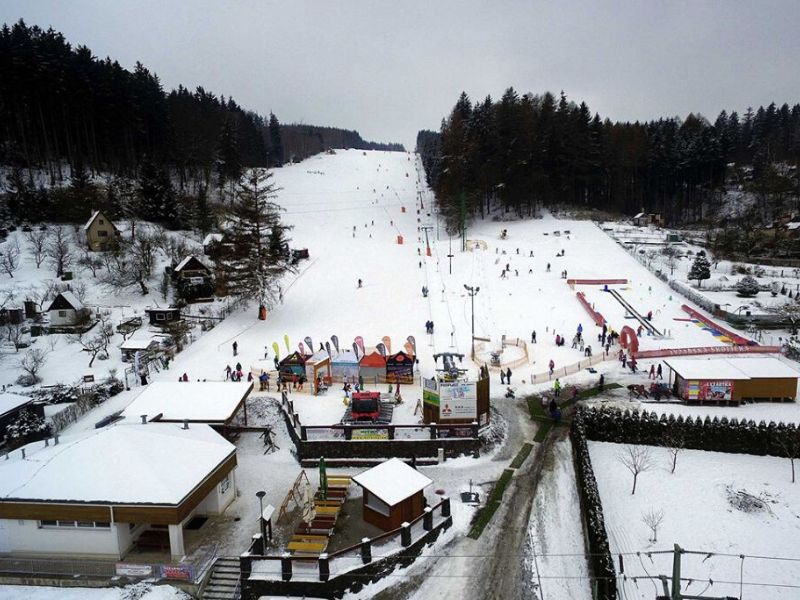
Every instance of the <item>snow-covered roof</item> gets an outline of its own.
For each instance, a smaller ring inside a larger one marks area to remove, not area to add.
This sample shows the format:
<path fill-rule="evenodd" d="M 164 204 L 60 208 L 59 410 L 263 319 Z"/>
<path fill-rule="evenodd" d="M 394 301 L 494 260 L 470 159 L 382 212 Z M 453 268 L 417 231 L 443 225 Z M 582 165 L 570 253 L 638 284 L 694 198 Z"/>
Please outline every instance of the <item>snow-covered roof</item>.
<path fill-rule="evenodd" d="M 7 392 L 0 393 L 0 415 L 3 415 L 31 401 L 30 397 L 20 395 Z"/>
<path fill-rule="evenodd" d="M 682 377 L 686 379 L 733 379 L 744 380 L 758 378 L 800 378 L 800 372 L 775 356 L 749 356 L 745 357 L 682 358 L 672 358 L 663 360 L 666 364 Z"/>
<path fill-rule="evenodd" d="M 645 213 L 641 212 L 637 214 L 632 218 L 637 219 L 646 216 Z"/>
<path fill-rule="evenodd" d="M 89 219 L 83 227 L 84 231 L 87 231 L 93 222 L 98 216 L 102 214 L 98 209 L 97 211 L 93 211 Z M 106 220 L 116 229 L 116 227 L 106 216 Z"/>
<path fill-rule="evenodd" d="M 397 458 L 392 458 L 354 477 L 353 481 L 376 496 L 382 501 L 390 506 L 394 506 L 425 488 L 433 482 L 427 477 Z"/>
<path fill-rule="evenodd" d="M 334 356 L 332 361 L 334 364 L 345 363 L 349 363 L 358 364 L 359 360 L 355 353 L 349 350 L 344 350 L 338 354 Z"/>
<path fill-rule="evenodd" d="M 182 270 L 193 260 L 197 262 L 202 269 L 208 270 L 208 268 L 198 259 L 193 255 L 189 255 L 182 260 L 175 268 L 174 270 L 176 273 Z"/>
<path fill-rule="evenodd" d="M 210 233 L 203 239 L 202 246 L 206 246 L 214 242 L 219 242 L 223 240 L 223 235 L 219 233 Z"/>
<path fill-rule="evenodd" d="M 749 377 L 729 362 L 728 359 L 719 357 L 694 359 L 686 358 L 675 358 L 665 359 L 664 362 L 674 371 L 685 379 L 734 379 L 738 380 L 749 379 Z"/>
<path fill-rule="evenodd" d="M 308 363 L 314 364 L 318 363 L 323 362 L 330 359 L 330 358 L 326 350 L 320 350 L 315 353 L 309 358 L 305 361 Z"/>
<path fill-rule="evenodd" d="M 25 446 L 26 456 L 23 460 L 20 450 L 13 451 L 7 460 L 0 461 L 0 500 L 68 502 L 178 504 L 218 466 L 235 453 L 235 447 L 208 426 L 195 424 L 184 430 L 180 424 L 164 423 L 122 423 L 103 428 L 86 430 L 74 435 L 62 436 L 59 444 L 46 446 L 40 441 Z"/>
<path fill-rule="evenodd" d="M 800 222 L 788 222 L 786 226 L 787 230 L 795 230 L 800 229 Z"/>
<path fill-rule="evenodd" d="M 751 378 L 800 378 L 800 372 L 779 358 L 770 356 L 749 356 L 747 357 L 737 357 L 728 359 L 731 364 Z"/>
<path fill-rule="evenodd" d="M 88 230 L 94 220 L 100 213 L 100 211 L 93 211 L 89 219 L 84 226 L 84 231 Z"/>
<path fill-rule="evenodd" d="M 134 335 L 126 340 L 119 346 L 121 350 L 145 350 L 154 342 L 159 342 L 151 336 L 147 334 L 139 336 Z"/>
<path fill-rule="evenodd" d="M 122 416 L 139 422 L 141 415 L 148 415 L 148 419 L 154 419 L 159 413 L 161 421 L 182 421 L 186 419 L 197 422 L 214 423 L 224 423 L 234 415 L 239 405 L 252 389 L 253 382 L 166 382 L 160 381 L 149 384 L 137 398 L 133 400 L 123 412 Z"/>
<path fill-rule="evenodd" d="M 70 291 L 64 291 L 57 295 L 47 310 L 48 312 L 52 310 L 62 310 L 66 308 L 70 308 L 76 310 L 82 310 L 84 307 L 80 300 Z"/>

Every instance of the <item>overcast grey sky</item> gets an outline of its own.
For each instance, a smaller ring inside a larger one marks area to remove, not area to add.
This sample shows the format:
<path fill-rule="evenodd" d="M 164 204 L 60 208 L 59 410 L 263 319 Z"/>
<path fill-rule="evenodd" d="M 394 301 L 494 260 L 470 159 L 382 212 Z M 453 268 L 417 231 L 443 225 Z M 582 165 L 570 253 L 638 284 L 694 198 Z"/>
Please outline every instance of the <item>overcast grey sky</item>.
<path fill-rule="evenodd" d="M 27 23 L 57 29 L 73 44 L 87 44 L 98 57 L 110 56 L 129 69 L 138 60 L 159 75 L 165 88 L 202 85 L 218 94 L 232 95 L 240 105 L 264 114 L 273 111 L 282 122 L 299 122 L 357 129 L 366 140 L 402 142 L 412 149 L 419 128 L 437 129 L 463 89 L 473 98 L 499 97 L 510 84 L 521 92 L 565 91 L 571 100 L 587 102 L 591 110 L 614 120 L 638 120 L 700 112 L 713 120 L 721 108 L 743 110 L 749 105 L 800 101 L 800 0 L 747 0 L 670 2 L 661 0 L 574 2 L 458 1 L 352 1 L 336 0 L 271 2 L 251 0 L 1 0 L 0 20 L 11 23 L 23 17 Z"/>

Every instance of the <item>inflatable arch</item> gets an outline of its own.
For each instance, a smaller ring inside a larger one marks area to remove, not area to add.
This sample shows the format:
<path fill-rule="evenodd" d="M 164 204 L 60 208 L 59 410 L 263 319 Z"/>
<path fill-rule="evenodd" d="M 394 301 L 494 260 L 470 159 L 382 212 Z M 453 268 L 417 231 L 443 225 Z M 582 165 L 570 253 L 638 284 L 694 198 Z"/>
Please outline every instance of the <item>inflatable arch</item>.
<path fill-rule="evenodd" d="M 634 354 L 638 352 L 638 339 L 635 331 L 631 327 L 626 325 L 620 330 L 620 345 L 625 349 L 629 349 L 630 353 Z"/>

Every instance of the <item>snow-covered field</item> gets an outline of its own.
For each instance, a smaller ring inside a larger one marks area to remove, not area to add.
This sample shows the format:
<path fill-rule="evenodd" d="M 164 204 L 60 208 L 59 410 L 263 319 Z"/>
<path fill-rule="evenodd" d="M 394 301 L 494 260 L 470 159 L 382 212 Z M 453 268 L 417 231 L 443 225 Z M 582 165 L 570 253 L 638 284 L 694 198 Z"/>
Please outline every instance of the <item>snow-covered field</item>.
<path fill-rule="evenodd" d="M 241 362 L 245 370 L 272 367 L 273 341 L 278 343 L 282 357 L 308 335 L 317 347 L 335 334 L 346 349 L 357 335 L 370 347 L 390 335 L 395 351 L 413 334 L 416 340 L 421 375 L 434 374 L 433 353 L 451 351 L 465 354 L 464 367 L 474 373 L 478 366 L 470 362 L 472 305 L 464 285 L 481 288 L 474 298 L 475 335 L 489 340 L 484 348 L 500 347 L 502 336 L 530 341 L 535 330 L 538 343 L 528 345 L 528 363 L 513 367 L 512 384 L 520 395 L 550 389 L 551 383 L 531 384 L 532 375 L 544 372 L 551 358 L 559 368 L 584 358 L 578 349 L 554 346 L 556 333 L 571 339 L 579 323 L 597 355 L 597 329 L 575 296 L 580 290 L 616 331 L 636 321 L 626 318 L 624 307 L 600 286 L 568 287 L 562 271 L 570 278 L 626 278 L 629 283 L 613 287 L 642 315 L 652 310 L 654 326 L 667 334 L 665 339 L 643 336 L 640 349 L 723 345 L 720 341 L 694 324 L 674 319 L 687 317 L 679 307 L 686 302 L 592 222 L 552 218 L 522 221 L 477 220 L 468 230 L 471 250 L 462 252 L 454 238 L 450 271 L 450 240 L 432 212 L 432 195 L 419 180 L 419 163 L 413 155 L 402 153 L 339 151 L 275 170 L 278 199 L 288 223 L 294 225 L 292 248 L 309 248 L 310 258 L 283 282 L 283 302 L 271 309 L 265 322 L 257 319 L 255 307 L 231 315 L 176 356 L 169 370 L 154 374 L 153 381 L 172 381 L 185 372 L 190 379 L 224 379 L 225 366 Z M 257 434 L 243 434 L 237 442 L 239 499 L 227 511 L 220 529 L 207 532 L 211 543 L 220 532 L 220 554 L 235 555 L 247 547 L 256 528 L 258 505 L 254 492 L 266 490 L 265 502 L 278 507 L 300 470 L 274 405 L 263 409 L 260 422 L 275 423 L 279 452 L 265 455 Z M 552 475 L 545 475 L 547 493 L 536 502 L 537 522 L 531 528 L 537 552 L 546 555 L 583 552 L 568 445 L 558 444 Z M 470 477 L 487 492 L 517 449 L 499 447 L 479 459 L 463 458 L 420 469 L 451 497 L 467 487 Z M 49 336 L 56 340 L 43 375 L 46 383 L 72 382 L 89 371 L 104 377 L 110 367 L 122 368 L 113 349 L 112 358 L 87 369 L 88 357 L 62 336 Z M 292 393 L 303 424 L 329 424 L 340 420 L 344 409 L 337 389 L 331 389 L 324 398 Z M 87 298 L 118 321 L 160 300 L 156 291 L 143 298 L 136 292 L 113 296 L 105 289 L 88 287 Z M 126 407 L 143 389 L 136 385 L 92 410 L 64 433 L 91 428 L 102 417 Z M 800 421 L 796 404 L 705 409 L 735 416 L 782 413 L 784 420 Z M 454 501 L 455 526 L 435 549 L 441 553 L 468 529 L 474 509 Z M 547 580 L 542 586 L 548 599 L 580 598 L 586 591 L 579 581 Z M 631 375 L 612 360 L 596 366 L 609 382 L 644 382 L 646 375 Z M 535 572 L 545 575 L 582 572 L 575 564 L 545 556 Z M 407 388 L 404 404 L 397 408 L 396 422 L 414 423 L 418 388 Z M 455 562 L 441 561 L 434 570 L 440 578 L 426 589 L 444 597 L 454 589 L 445 577 Z M 22 287 L 36 285 L 39 273 L 27 263 L 15 280 Z M 594 384 L 598 376 L 585 370 L 565 378 L 564 385 Z M 0 363 L 0 383 L 11 383 L 19 373 L 11 359 Z M 492 398 L 501 403 L 504 391 L 497 370 L 492 370 Z M 423 226 L 430 224 L 431 257 L 426 257 Z M 424 333 L 428 319 L 435 323 L 434 335 Z M 516 360 L 523 354 L 515 348 L 506 355 Z M 307 471 L 313 486 L 318 478 L 314 469 Z M 239 356 L 232 355 L 232 342 L 238 342 Z M 468 576 L 469 560 L 458 563 Z M 688 479 L 681 484 L 688 489 L 697 482 Z M 426 298 L 420 293 L 423 285 L 431 291 Z M 424 205 L 417 214 L 418 192 Z M 50 346 L 43 337 L 36 345 Z M 392 585 L 391 577 L 378 587 Z"/>
<path fill-rule="evenodd" d="M 16 586 L 0 585 L 0 600 L 17 600 L 21 598 L 28 600 L 189 600 L 189 595 L 172 586 L 153 586 L 149 584 L 138 584 L 120 588 L 51 587 L 27 586 Z"/>
<path fill-rule="evenodd" d="M 668 452 L 665 448 L 650 447 L 653 469 L 639 475 L 635 496 L 631 494 L 632 476 L 616 457 L 626 446 L 611 443 L 589 442 L 592 462 L 600 492 L 612 555 L 623 553 L 626 579 L 619 578 L 624 598 L 650 600 L 656 595 L 653 581 L 645 577 L 672 574 L 672 554 L 647 554 L 652 551 L 673 550 L 673 543 L 701 554 L 683 556 L 681 577 L 693 579 L 693 583 L 684 582 L 683 593 L 741 597 L 753 600 L 778 600 L 796 598 L 800 567 L 797 539 L 800 534 L 800 496 L 792 483 L 789 460 L 779 458 L 685 450 L 679 454 L 675 474 L 670 473 Z M 652 532 L 643 522 L 642 514 L 662 510 L 665 514 L 657 533 L 657 542 L 651 542 Z M 740 504 L 749 500 L 745 494 L 758 498 L 764 505 L 746 510 Z"/>

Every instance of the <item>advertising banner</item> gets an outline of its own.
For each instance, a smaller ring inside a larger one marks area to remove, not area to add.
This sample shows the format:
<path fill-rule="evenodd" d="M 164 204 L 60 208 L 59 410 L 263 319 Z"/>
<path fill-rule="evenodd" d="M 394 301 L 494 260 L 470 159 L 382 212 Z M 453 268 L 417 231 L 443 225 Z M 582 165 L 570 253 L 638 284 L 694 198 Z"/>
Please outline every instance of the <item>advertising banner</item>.
<path fill-rule="evenodd" d="M 450 419 L 477 419 L 477 391 L 475 382 L 440 382 L 439 388 L 440 419 L 443 421 Z"/>
<path fill-rule="evenodd" d="M 162 578 L 178 580 L 191 581 L 192 577 L 192 570 L 190 565 L 182 565 L 162 565 L 160 568 Z"/>
<path fill-rule="evenodd" d="M 424 403 L 434 407 L 438 410 L 439 406 L 439 396 L 436 378 L 426 379 L 428 378 L 423 378 L 423 401 Z"/>
<path fill-rule="evenodd" d="M 116 563 L 115 568 L 116 574 L 120 576 L 135 577 L 150 577 L 153 573 L 153 569 L 151 565 L 143 564 L 121 563 Z"/>
<path fill-rule="evenodd" d="M 724 380 L 720 381 L 702 381 L 700 386 L 699 397 L 701 400 L 716 401 L 730 401 L 732 397 L 733 383 L 729 380 Z"/>

